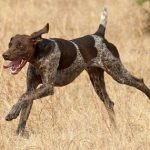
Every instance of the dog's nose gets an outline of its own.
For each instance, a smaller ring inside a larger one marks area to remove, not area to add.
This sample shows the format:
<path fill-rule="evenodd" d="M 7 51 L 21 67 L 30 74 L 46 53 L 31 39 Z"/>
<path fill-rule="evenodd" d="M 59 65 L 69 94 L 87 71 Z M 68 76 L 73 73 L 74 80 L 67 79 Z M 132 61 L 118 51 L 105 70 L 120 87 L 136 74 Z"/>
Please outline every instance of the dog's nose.
<path fill-rule="evenodd" d="M 2 55 L 5 60 L 7 60 L 10 56 L 11 55 L 7 53 L 3 53 L 3 55 Z"/>

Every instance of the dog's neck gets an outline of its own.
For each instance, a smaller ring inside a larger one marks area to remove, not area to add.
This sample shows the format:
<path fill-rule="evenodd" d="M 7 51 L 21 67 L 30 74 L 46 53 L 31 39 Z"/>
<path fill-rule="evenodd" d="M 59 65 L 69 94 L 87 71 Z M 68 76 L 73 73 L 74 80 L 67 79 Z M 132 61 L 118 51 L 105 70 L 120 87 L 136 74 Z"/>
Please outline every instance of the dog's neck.
<path fill-rule="evenodd" d="M 37 68 L 39 68 L 41 64 L 41 58 L 42 60 L 43 56 L 46 56 L 49 51 L 50 50 L 46 48 L 49 42 L 49 40 L 47 39 L 43 39 L 43 38 L 37 43 L 35 44 L 37 45 L 33 45 L 33 52 L 34 50 L 33 56 L 27 61 L 36 67 Z"/>

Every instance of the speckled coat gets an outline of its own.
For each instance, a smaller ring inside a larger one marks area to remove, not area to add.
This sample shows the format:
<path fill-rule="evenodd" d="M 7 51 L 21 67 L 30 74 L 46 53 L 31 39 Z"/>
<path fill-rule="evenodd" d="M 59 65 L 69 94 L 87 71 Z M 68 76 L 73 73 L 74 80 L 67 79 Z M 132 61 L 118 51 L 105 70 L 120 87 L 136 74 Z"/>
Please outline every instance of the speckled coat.
<path fill-rule="evenodd" d="M 17 133 L 23 133 L 25 128 L 26 122 L 30 113 L 31 107 L 32 109 L 33 100 L 41 98 L 45 96 L 52 95 L 54 92 L 54 86 L 64 86 L 72 82 L 76 78 L 78 77 L 83 70 L 86 70 L 89 75 L 92 84 L 96 92 L 99 97 L 103 102 L 109 113 L 110 118 L 113 123 L 115 123 L 113 106 L 115 105 L 110 99 L 108 95 L 105 87 L 104 76 L 104 71 L 108 73 L 115 80 L 120 83 L 129 85 L 134 87 L 140 90 L 146 94 L 150 99 L 150 91 L 144 83 L 142 79 L 139 79 L 131 75 L 125 68 L 122 64 L 116 46 L 109 42 L 104 38 L 107 19 L 107 13 L 105 9 L 104 9 L 101 16 L 101 23 L 96 33 L 79 38 L 71 40 L 66 40 L 57 38 L 43 39 L 43 38 L 35 45 L 34 61 L 30 62 L 27 73 L 27 89 L 26 93 L 21 96 L 18 102 L 14 105 L 9 113 L 6 117 L 6 120 L 10 121 L 18 116 L 21 110 L 21 115 Z M 43 84 L 38 88 L 36 87 L 40 84 Z"/>

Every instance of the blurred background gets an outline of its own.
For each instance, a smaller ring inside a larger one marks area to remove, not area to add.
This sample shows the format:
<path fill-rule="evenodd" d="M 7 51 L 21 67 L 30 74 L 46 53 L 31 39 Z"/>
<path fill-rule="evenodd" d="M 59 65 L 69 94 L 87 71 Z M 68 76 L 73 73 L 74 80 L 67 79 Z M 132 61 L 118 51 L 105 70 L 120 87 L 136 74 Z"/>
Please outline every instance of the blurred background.
<path fill-rule="evenodd" d="M 18 119 L 8 122 L 4 120 L 12 105 L 17 101 L 19 97 L 26 89 L 26 72 L 27 66 L 16 76 L 11 75 L 9 70 L 3 70 L 4 61 L 1 56 L 0 61 L 0 145 L 0 149 L 5 150 L 90 150 L 150 150 L 150 103 L 148 98 L 141 92 L 133 88 L 116 83 L 109 75 L 105 74 L 106 86 L 111 99 L 115 102 L 115 109 L 117 125 L 117 129 L 115 132 L 110 123 L 109 118 L 103 104 L 96 95 L 89 80 L 87 73 L 83 72 L 74 82 L 67 86 L 60 88 L 55 88 L 55 95 L 51 96 L 35 101 L 27 126 L 29 133 L 29 140 L 15 135 L 15 131 L 18 123 Z M 106 34 L 107 39 L 117 46 L 123 63 L 130 72 L 140 78 L 143 77 L 146 84 L 150 87 L 150 67 L 149 63 L 150 57 L 150 1 L 138 0 L 54 0 L 28 0 L 24 1 L 18 0 L 0 0 L 0 51 L 1 55 L 7 49 L 10 38 L 16 34 L 30 34 L 44 26 L 48 21 L 50 25 L 50 32 L 43 37 L 58 37 L 68 39 L 76 38 L 87 34 L 91 34 L 95 32 L 99 25 L 100 12 L 105 5 L 109 13 Z"/>

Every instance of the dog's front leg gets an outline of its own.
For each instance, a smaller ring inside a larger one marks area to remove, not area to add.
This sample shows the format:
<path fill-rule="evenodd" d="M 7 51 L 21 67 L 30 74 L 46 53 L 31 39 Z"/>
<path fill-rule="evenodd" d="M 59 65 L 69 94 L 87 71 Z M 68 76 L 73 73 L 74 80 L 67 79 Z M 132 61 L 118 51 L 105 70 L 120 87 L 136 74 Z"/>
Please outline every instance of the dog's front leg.
<path fill-rule="evenodd" d="M 39 79 L 40 75 L 38 73 L 36 69 L 33 65 L 29 64 L 29 66 L 27 72 L 27 82 L 26 80 L 27 84 L 27 89 L 25 93 L 21 95 L 18 101 L 21 101 L 27 93 L 32 91 L 36 89 L 37 87 L 41 82 Z M 8 121 L 12 121 L 10 120 L 17 118 L 19 114 L 19 112 L 17 112 L 13 114 L 15 115 L 13 116 L 11 116 L 10 113 L 4 118 Z M 12 111 L 13 111 L 16 106 L 14 105 L 13 104 Z M 23 113 L 23 112 L 22 110 L 21 117 L 22 119 Z M 23 107 L 26 108 L 27 110 L 27 107 Z M 24 111 L 26 110 L 24 109 L 23 109 Z M 20 120 L 22 120 L 21 118 Z"/>
<path fill-rule="evenodd" d="M 40 75 L 36 69 L 33 65 L 29 64 L 29 66 L 27 72 L 27 88 L 26 93 L 32 91 L 34 91 L 41 82 Z M 17 130 L 16 131 L 17 134 L 21 133 L 23 136 L 25 129 L 26 123 L 30 114 L 31 109 L 33 104 L 33 101 L 31 101 L 27 106 L 22 108 L 20 116 L 20 118 Z M 20 99 L 22 99 L 21 97 Z"/>
<path fill-rule="evenodd" d="M 6 120 L 9 121 L 11 121 L 13 119 L 17 118 L 17 117 L 19 114 L 22 109 L 22 111 L 20 120 L 16 133 L 19 134 L 24 135 L 25 128 L 26 122 L 28 118 L 32 105 L 33 101 L 34 100 L 50 95 L 52 95 L 54 93 L 53 90 L 54 89 L 53 84 L 51 85 L 47 84 L 43 84 L 42 86 L 37 89 L 33 91 L 28 92 L 22 95 L 20 100 L 14 105 L 13 106 L 11 110 L 7 116 L 6 115 Z"/>
<path fill-rule="evenodd" d="M 13 106 L 11 110 L 7 116 L 6 115 L 6 120 L 9 121 L 10 121 L 17 118 L 22 108 L 24 108 L 28 107 L 29 104 L 33 102 L 33 100 L 35 100 L 46 96 L 51 95 L 54 93 L 53 90 L 53 86 L 45 85 L 43 85 L 37 89 L 33 91 L 28 92 L 22 95 L 18 102 L 14 105 Z"/>

